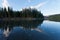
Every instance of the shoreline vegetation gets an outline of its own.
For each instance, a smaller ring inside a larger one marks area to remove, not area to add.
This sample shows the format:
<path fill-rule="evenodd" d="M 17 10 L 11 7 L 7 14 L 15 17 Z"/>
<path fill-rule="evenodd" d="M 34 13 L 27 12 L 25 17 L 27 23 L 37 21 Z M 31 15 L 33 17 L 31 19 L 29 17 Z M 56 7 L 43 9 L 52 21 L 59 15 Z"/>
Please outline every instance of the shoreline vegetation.
<path fill-rule="evenodd" d="M 60 22 L 60 14 L 54 14 L 56 15 L 52 15 L 48 16 L 48 20 L 53 21 Z"/>
<path fill-rule="evenodd" d="M 4 9 L 2 8 L 0 8 L 0 20 L 4 20 L 6 21 L 13 20 L 17 20 L 15 21 L 20 20 L 44 20 L 44 17 L 42 13 L 36 9 L 27 8 L 23 9 L 20 11 L 14 11 L 12 8 L 8 7 L 8 12 L 5 7 Z"/>
<path fill-rule="evenodd" d="M 36 27 L 43 22 L 44 18 L 43 14 L 39 11 L 36 9 L 27 8 L 23 9 L 20 11 L 14 11 L 12 8 L 8 7 L 8 12 L 5 7 L 4 9 L 2 8 L 0 8 L 0 28 L 5 27 L 11 27 L 18 26 L 22 26 L 26 28 L 33 28 L 31 27 L 35 28 Z"/>
<path fill-rule="evenodd" d="M 26 28 L 33 28 L 31 27 L 35 28 L 36 27 L 43 22 L 44 18 L 43 13 L 42 15 L 41 11 L 39 11 L 36 9 L 27 8 L 23 9 L 20 11 L 14 11 L 12 8 L 8 7 L 8 12 L 5 7 L 4 9 L 2 8 L 0 8 L 0 27 L 11 27 L 18 26 L 22 26 Z"/>
<path fill-rule="evenodd" d="M 13 21 L 16 20 L 14 21 L 25 20 L 42 20 L 44 19 L 36 18 L 3 18 L 1 19 L 0 20 L 1 21 L 10 21 L 8 20 Z"/>

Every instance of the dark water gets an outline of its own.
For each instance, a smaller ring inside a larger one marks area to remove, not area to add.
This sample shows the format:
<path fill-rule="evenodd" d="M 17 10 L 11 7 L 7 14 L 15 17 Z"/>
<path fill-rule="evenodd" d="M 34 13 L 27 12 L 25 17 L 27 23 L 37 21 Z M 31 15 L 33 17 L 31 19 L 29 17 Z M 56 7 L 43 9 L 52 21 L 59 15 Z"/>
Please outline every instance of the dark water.
<path fill-rule="evenodd" d="M 11 22 L 1 22 L 0 25 L 0 40 L 60 40 L 60 22 L 56 22 L 45 20 L 46 21 L 41 21 L 37 20 L 39 21 L 26 21 L 14 22 L 15 23 Z"/>

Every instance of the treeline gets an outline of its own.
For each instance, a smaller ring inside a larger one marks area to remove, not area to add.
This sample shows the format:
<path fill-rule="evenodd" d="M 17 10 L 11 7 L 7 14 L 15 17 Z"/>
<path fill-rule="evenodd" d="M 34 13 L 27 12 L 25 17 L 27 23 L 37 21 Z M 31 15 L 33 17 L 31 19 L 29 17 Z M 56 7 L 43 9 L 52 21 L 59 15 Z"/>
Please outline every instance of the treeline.
<path fill-rule="evenodd" d="M 9 18 L 7 17 L 12 18 L 17 18 L 15 17 L 24 18 L 44 18 L 44 17 L 41 12 L 35 9 L 27 8 L 29 9 L 25 8 L 27 9 L 22 9 L 22 11 L 13 11 L 13 9 L 9 7 L 8 8 L 8 12 L 5 7 L 4 9 L 2 8 L 0 8 L 0 18 Z"/>
<path fill-rule="evenodd" d="M 48 18 L 48 20 L 55 21 L 60 21 L 60 14 L 56 14 L 54 15 L 50 15 Z"/>

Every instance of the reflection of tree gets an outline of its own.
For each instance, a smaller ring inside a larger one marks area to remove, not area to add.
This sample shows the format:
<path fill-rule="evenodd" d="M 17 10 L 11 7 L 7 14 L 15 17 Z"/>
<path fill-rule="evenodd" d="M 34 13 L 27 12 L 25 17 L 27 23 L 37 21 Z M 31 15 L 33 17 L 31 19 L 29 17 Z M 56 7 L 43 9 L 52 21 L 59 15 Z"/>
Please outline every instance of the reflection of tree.
<path fill-rule="evenodd" d="M 4 28 L 9 27 L 9 28 L 13 28 L 15 26 L 22 26 L 24 28 L 30 28 L 28 29 L 34 28 L 38 28 L 36 27 L 44 21 L 42 20 L 22 20 L 18 21 L 5 21 L 0 23 L 0 26 Z"/>
<path fill-rule="evenodd" d="M 37 28 L 38 25 L 42 23 L 42 19 L 41 21 L 39 20 L 35 20 L 31 21 L 24 21 L 19 24 L 25 28 L 31 29 L 32 28 Z"/>
<path fill-rule="evenodd" d="M 4 21 L 0 22 L 0 28 L 2 28 L 3 34 L 6 36 L 4 37 L 8 37 L 10 33 L 14 26 L 15 27 L 23 27 L 23 29 L 27 29 L 24 31 L 26 32 L 28 28 L 29 29 L 33 29 L 38 27 L 37 26 L 42 24 L 43 20 L 22 20 L 18 21 Z"/>

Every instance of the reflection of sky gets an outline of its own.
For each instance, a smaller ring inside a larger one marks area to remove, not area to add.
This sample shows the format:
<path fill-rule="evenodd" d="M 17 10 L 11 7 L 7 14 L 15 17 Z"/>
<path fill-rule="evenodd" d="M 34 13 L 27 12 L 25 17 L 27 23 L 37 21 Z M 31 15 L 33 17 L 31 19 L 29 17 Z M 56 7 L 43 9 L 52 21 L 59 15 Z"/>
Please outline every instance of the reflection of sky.
<path fill-rule="evenodd" d="M 44 21 L 42 25 L 40 26 L 43 27 L 49 29 L 60 30 L 60 22 L 56 22 L 50 21 Z M 44 26 L 45 26 L 46 27 L 44 27 Z"/>
<path fill-rule="evenodd" d="M 41 10 L 44 15 L 45 15 L 58 14 L 60 13 L 60 0 L 8 0 L 9 3 L 11 7 L 15 10 L 19 10 L 23 8 L 28 7 L 30 6 L 35 7 L 40 10 Z M 0 7 L 2 7 L 1 2 L 2 4 L 2 0 L 0 0 Z"/>
<path fill-rule="evenodd" d="M 60 40 L 60 22 L 56 22 L 50 21 L 44 21 L 42 25 L 41 24 L 41 28 L 39 25 L 39 28 L 43 30 L 45 32 L 49 34 L 53 37 L 56 39 L 54 40 Z"/>
<path fill-rule="evenodd" d="M 21 40 L 28 40 L 26 39 L 31 40 L 45 40 L 46 38 L 46 40 L 51 38 L 48 37 L 51 37 L 41 32 L 37 29 L 32 30 L 28 29 L 24 29 L 17 27 L 15 27 L 12 31 L 9 37 L 10 40 L 14 40 L 13 39 L 18 40 L 16 39 Z M 14 38 L 12 38 L 12 37 L 13 37 Z"/>
<path fill-rule="evenodd" d="M 36 40 L 35 38 L 37 38 L 37 39 L 41 39 L 41 38 L 44 39 L 46 37 L 46 39 L 49 39 L 50 37 L 47 36 L 50 36 L 56 40 L 60 40 L 60 22 L 53 22 L 53 21 L 44 21 L 41 25 L 38 26 L 38 28 L 32 29 L 31 31 L 30 29 L 24 29 L 22 27 L 15 27 L 12 30 L 9 36 L 11 39 L 14 39 L 12 37 L 16 38 L 16 39 L 19 38 L 20 39 L 20 36 L 23 39 L 23 37 L 25 37 L 29 39 L 30 38 L 30 39 L 35 39 Z M 0 33 L 1 33 L 1 29 L 0 29 Z M 7 29 L 7 30 L 9 30 Z M 41 29 L 43 29 L 41 30 Z M 1 35 L 0 36 L 1 37 Z M 25 34 L 26 34 L 26 35 Z M 18 37 L 19 36 L 19 37 Z M 17 38 L 16 37 L 17 37 Z M 48 37 L 48 38 L 47 37 Z"/>
<path fill-rule="evenodd" d="M 1 28 L 0 30 L 0 36 L 2 33 Z"/>
<path fill-rule="evenodd" d="M 8 37 L 10 33 L 9 28 L 8 26 L 6 30 L 4 28 L 3 35 L 5 35 L 5 37 Z"/>

